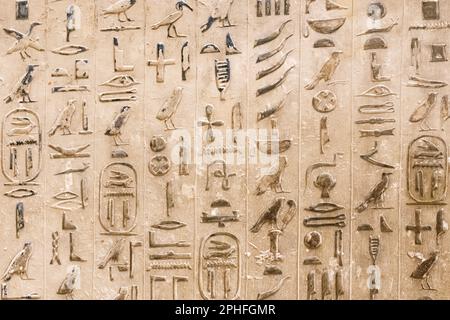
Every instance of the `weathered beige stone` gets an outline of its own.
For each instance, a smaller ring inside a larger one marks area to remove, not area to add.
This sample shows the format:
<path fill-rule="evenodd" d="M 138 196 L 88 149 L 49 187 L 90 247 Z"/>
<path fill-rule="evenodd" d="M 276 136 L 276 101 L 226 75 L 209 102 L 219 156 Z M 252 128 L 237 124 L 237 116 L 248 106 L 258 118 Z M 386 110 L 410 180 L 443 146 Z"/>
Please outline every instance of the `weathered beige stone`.
<path fill-rule="evenodd" d="M 2 121 L 2 162 L 0 226 L 0 267 L 7 271 L 3 281 L 11 298 L 36 293 L 41 299 L 234 299 L 388 299 L 449 298 L 446 225 L 448 126 L 445 105 L 446 85 L 426 88 L 414 86 L 421 78 L 449 83 L 446 51 L 450 3 L 439 0 L 439 20 L 432 20 L 434 3 L 422 5 L 422 1 L 290 0 L 289 14 L 285 14 L 285 0 L 271 0 L 271 13 L 266 15 L 266 0 L 186 0 L 187 6 L 175 1 L 145 0 L 77 0 L 71 1 L 28 0 L 29 19 L 16 19 L 16 0 L 3 0 L 0 26 L 9 30 L 0 34 L 0 94 L 5 99 L 0 114 Z M 408 150 L 428 152 L 439 166 L 436 172 L 423 166 L 424 191 L 414 190 L 416 202 L 408 190 L 422 176 L 409 167 L 414 160 Z M 28 241 L 33 245 L 24 281 L 9 264 Z M 345 226 L 311 227 L 312 217 L 336 216 L 345 214 Z M 372 188 L 385 179 L 390 179 L 381 208 L 367 198 Z M 281 154 L 270 156 L 257 150 L 275 151 L 264 133 L 279 131 Z M 227 165 L 206 156 L 215 147 L 221 149 L 225 143 Z M 42 142 L 29 147 L 7 145 L 17 139 L 38 138 L 41 132 Z M 329 202 L 339 210 L 324 215 L 306 209 Z M 17 203 L 23 203 L 25 225 L 16 236 Z M 35 65 L 31 85 L 20 84 L 28 65 Z M 420 266 L 422 256 L 434 264 L 429 274 Z M 382 105 L 389 113 L 370 113 L 372 104 Z M 32 152 L 33 164 L 26 176 L 26 152 Z M 279 212 L 276 225 L 261 215 Z M 433 142 L 427 150 L 411 143 L 417 139 L 418 143 Z M 313 256 L 321 261 L 322 265 L 304 265 Z M 167 231 L 167 220 L 183 227 Z M 423 290 L 427 280 L 436 291 Z M 57 54 L 69 50 L 81 51 L 73 55 Z M 314 278 L 316 294 L 307 288 Z M 17 183 L 37 174 L 28 184 Z M 216 82 L 216 71 L 226 78 Z M 238 153 L 228 152 L 237 146 L 242 148 Z M 80 273 L 74 287 L 69 282 Z M 31 33 L 26 33 L 32 23 L 37 22 Z M 163 22 L 169 15 L 175 24 Z M 235 136 L 241 128 L 247 136 Z M 125 10 L 119 10 L 118 2 L 125 4 Z M 15 31 L 22 33 L 16 43 Z M 13 197 L 37 193 L 25 198 Z"/>

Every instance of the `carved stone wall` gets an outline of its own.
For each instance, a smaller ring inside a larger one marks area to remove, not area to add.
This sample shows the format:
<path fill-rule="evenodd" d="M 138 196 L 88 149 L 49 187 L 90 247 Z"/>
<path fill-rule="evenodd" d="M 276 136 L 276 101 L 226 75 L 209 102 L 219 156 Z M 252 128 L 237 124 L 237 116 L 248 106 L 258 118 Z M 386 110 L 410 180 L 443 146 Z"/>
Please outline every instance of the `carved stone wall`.
<path fill-rule="evenodd" d="M 0 244 L 4 251 L 0 258 L 2 298 L 90 299 L 445 299 L 449 297 L 447 211 L 449 105 L 448 100 L 449 65 L 446 48 L 450 30 L 450 2 L 446 0 L 182 0 L 2 0 L 0 46 L 0 90 L 2 105 Z"/>

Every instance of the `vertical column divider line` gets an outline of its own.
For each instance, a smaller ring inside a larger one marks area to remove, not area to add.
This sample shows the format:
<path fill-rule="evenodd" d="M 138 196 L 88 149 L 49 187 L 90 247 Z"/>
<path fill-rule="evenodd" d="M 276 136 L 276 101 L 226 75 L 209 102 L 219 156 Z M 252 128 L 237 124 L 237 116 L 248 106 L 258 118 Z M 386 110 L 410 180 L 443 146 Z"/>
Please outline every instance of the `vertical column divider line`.
<path fill-rule="evenodd" d="M 197 160 L 198 159 L 197 154 L 197 138 L 196 129 L 195 125 L 197 117 L 197 112 L 199 100 L 198 79 L 198 69 L 199 53 L 198 55 L 199 32 L 197 26 L 197 24 L 199 17 L 198 11 L 200 2 L 196 1 L 195 19 L 194 30 L 194 40 L 195 70 L 195 104 L 194 111 L 193 132 L 193 147 L 193 149 L 191 145 L 191 159 L 193 163 L 194 171 L 195 174 L 194 179 L 194 205 L 193 238 L 193 274 L 192 299 L 196 301 L 196 284 L 198 280 L 196 277 L 197 271 L 197 259 L 201 258 L 196 256 L 197 246 L 197 197 L 198 175 L 199 170 Z"/>
<path fill-rule="evenodd" d="M 94 297 L 95 266 L 96 248 L 96 216 L 97 216 L 95 199 L 96 195 L 96 172 L 94 168 L 96 167 L 96 154 L 95 149 L 96 141 L 95 137 L 96 133 L 96 128 L 95 124 L 96 120 L 96 111 L 97 101 L 96 97 L 97 89 L 97 67 L 96 60 L 97 56 L 96 54 L 97 42 L 93 40 L 93 52 L 94 84 L 95 87 L 93 91 L 95 92 L 94 97 L 94 105 L 93 112 L 91 112 L 92 123 L 93 129 L 93 138 L 94 142 L 92 159 L 93 159 L 92 169 L 94 172 L 92 182 L 93 198 L 94 200 L 92 204 L 93 222 L 93 231 L 92 236 L 93 240 L 92 247 L 92 270 L 91 275 L 92 279 L 91 286 L 91 297 Z M 97 34 L 98 27 L 97 14 L 98 11 L 97 6 L 97 1 L 93 1 L 94 10 L 93 19 L 93 33 Z"/>
<path fill-rule="evenodd" d="M 144 38 L 143 45 L 143 62 L 143 66 L 144 70 L 143 75 L 144 78 L 143 83 L 143 90 L 142 109 L 143 113 L 142 120 L 142 136 L 144 146 L 143 147 L 142 160 L 143 158 L 142 173 L 142 181 L 144 181 L 144 186 L 148 186 L 145 182 L 146 180 L 146 129 L 146 106 L 147 108 L 146 99 L 146 94 L 145 94 L 147 86 L 146 77 L 145 63 L 146 53 L 147 45 L 146 47 L 147 31 L 147 1 L 145 1 L 143 10 L 144 14 L 143 24 L 143 34 Z M 143 257 L 142 261 L 143 265 L 142 290 L 142 299 L 140 300 L 145 300 L 146 278 L 147 280 L 146 273 L 146 236 L 147 232 L 146 232 L 150 216 L 147 212 L 146 207 L 146 194 L 147 192 L 145 188 L 142 194 L 143 222 L 143 241 L 144 245 L 143 252 Z"/>
<path fill-rule="evenodd" d="M 45 260 L 47 249 L 46 238 L 47 222 L 47 214 L 45 197 L 47 193 L 47 180 L 45 175 L 43 178 L 43 185 L 44 193 L 42 197 L 43 202 L 41 206 L 41 210 L 43 210 L 43 226 L 42 230 L 43 234 L 43 274 L 44 272 L 43 287 L 44 292 L 43 294 L 44 300 L 47 300 L 47 263 L 46 265 Z M 45 0 L 45 7 L 46 5 L 45 16 L 46 25 L 45 32 L 45 44 L 46 48 L 45 55 L 45 62 L 48 66 L 48 25 L 48 9 L 48 0 Z M 45 99 L 43 108 L 44 112 L 41 125 L 42 127 L 42 132 L 46 132 L 45 127 L 46 123 L 47 107 L 47 86 L 44 91 Z M 42 157 L 41 161 L 45 164 L 45 161 L 42 161 L 45 156 L 45 152 L 42 151 L 41 156 Z M 49 83 L 47 72 L 45 72 L 46 85 Z M 42 169 L 46 170 L 47 166 Z M 41 135 L 44 136 L 44 134 Z"/>
<path fill-rule="evenodd" d="M 406 4 L 406 0 L 403 3 L 403 9 L 402 24 L 401 28 L 402 28 L 401 34 L 402 38 L 401 43 L 401 60 L 400 64 L 401 68 L 400 77 L 399 107 L 399 125 L 400 137 L 399 141 L 400 145 L 399 174 L 400 178 L 399 180 L 398 203 L 398 267 L 398 271 L 397 298 L 399 301 L 401 294 L 401 266 L 402 260 L 401 256 L 402 226 L 401 211 L 403 179 L 403 172 L 402 168 L 403 160 L 403 115 L 402 108 L 403 96 L 402 94 L 403 86 L 402 82 L 404 65 L 404 49 L 404 38 L 403 36 L 404 32 Z"/>
<path fill-rule="evenodd" d="M 96 254 L 95 247 L 96 249 L 95 242 L 96 234 L 95 219 L 97 215 L 96 210 L 95 196 L 97 188 L 96 179 L 96 174 L 91 175 L 94 177 L 92 182 L 93 198 L 94 200 L 92 204 L 93 208 L 92 209 L 94 219 L 92 236 L 93 240 L 92 251 L 92 292 L 91 297 L 94 297 L 94 291 L 95 287 L 94 283 L 95 279 L 94 274 L 95 276 L 95 260 Z M 92 168 L 94 168 L 96 163 L 96 154 L 95 149 L 96 141 L 95 136 L 96 130 L 95 123 L 97 119 L 96 117 L 97 103 L 97 43 L 95 40 L 93 44 L 94 54 L 94 87 L 95 85 L 94 93 L 95 91 L 94 100 L 94 107 L 92 119 L 93 119 L 92 123 L 94 135 L 94 151 L 92 157 Z M 94 1 L 94 34 L 98 33 L 98 25 L 97 14 L 98 10 L 97 5 L 97 1 Z M 98 202 L 101 199 L 97 199 Z"/>
<path fill-rule="evenodd" d="M 355 36 L 354 32 L 355 20 L 354 0 L 352 0 L 351 16 L 352 18 L 352 28 L 351 35 L 352 33 L 351 52 L 351 83 L 350 87 L 351 99 L 350 125 L 351 143 L 349 151 L 350 153 L 350 213 L 353 213 L 354 193 L 353 172 L 354 168 L 353 163 L 354 129 L 353 115 L 354 109 L 353 84 L 354 86 L 354 60 Z M 352 300 L 352 296 L 353 292 L 352 287 L 353 283 L 352 279 L 353 273 L 353 252 L 352 248 L 353 240 L 352 234 L 353 226 L 353 222 L 351 218 L 352 214 L 350 214 L 349 225 L 349 259 L 350 257 L 349 265 L 349 300 Z"/>
<path fill-rule="evenodd" d="M 302 109 L 301 105 L 302 97 L 301 83 L 302 67 L 302 37 L 303 15 L 302 17 L 303 0 L 298 0 L 298 29 L 298 94 L 297 99 L 299 112 L 298 110 L 297 137 L 298 135 L 298 159 L 297 157 L 298 165 L 298 192 L 297 199 L 298 207 L 297 236 L 297 300 L 300 300 L 300 291 L 301 285 L 300 274 L 301 276 L 300 267 L 301 238 L 303 227 L 301 223 L 301 219 L 300 212 L 302 212 L 301 186 L 302 160 L 302 150 L 301 146 L 302 136 Z"/>
<path fill-rule="evenodd" d="M 93 256 L 91 278 L 92 276 L 92 290 L 91 297 L 94 298 L 95 280 L 95 273 L 96 241 L 96 219 L 98 214 L 101 213 L 96 210 L 98 204 L 99 198 L 97 198 L 97 204 L 95 200 L 97 192 L 97 170 L 95 170 L 97 166 L 96 155 L 96 127 L 97 93 L 97 82 L 96 84 L 97 76 L 97 57 L 96 53 L 97 45 L 97 41 L 93 40 L 93 47 L 94 73 L 94 106 L 92 116 L 93 132 L 93 136 L 94 142 L 92 160 L 93 161 L 92 168 L 93 172 L 94 170 L 92 183 L 93 189 L 93 231 L 93 236 L 92 253 Z M 98 22 L 97 15 L 98 11 L 97 0 L 93 1 L 94 9 L 93 21 L 94 23 L 93 28 L 93 32 L 96 36 L 98 33 Z M 99 180 L 98 184 L 101 182 Z"/>
<path fill-rule="evenodd" d="M 246 188 L 245 215 L 245 244 L 246 252 L 249 252 L 248 247 L 248 233 L 249 203 L 250 193 L 248 188 L 249 184 L 249 143 L 248 135 L 246 133 L 245 146 L 245 178 Z M 248 0 L 247 3 L 247 80 L 249 80 L 251 76 L 250 59 L 250 53 L 251 47 L 249 39 L 250 35 L 250 0 Z M 247 133 L 249 128 L 250 99 L 249 81 L 246 81 L 246 94 L 245 121 Z M 248 295 L 248 282 L 246 281 L 249 269 L 249 259 L 245 259 L 245 274 L 240 276 L 244 278 L 244 298 L 247 299 Z"/>

